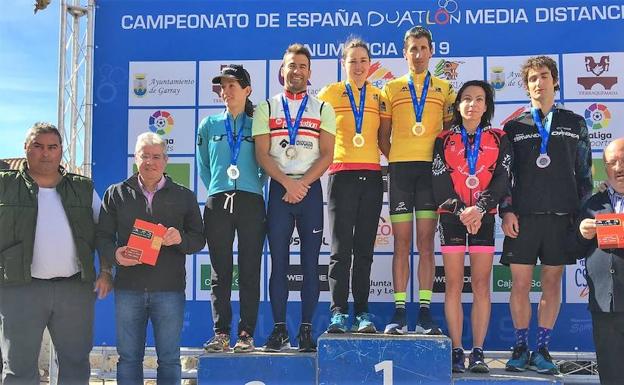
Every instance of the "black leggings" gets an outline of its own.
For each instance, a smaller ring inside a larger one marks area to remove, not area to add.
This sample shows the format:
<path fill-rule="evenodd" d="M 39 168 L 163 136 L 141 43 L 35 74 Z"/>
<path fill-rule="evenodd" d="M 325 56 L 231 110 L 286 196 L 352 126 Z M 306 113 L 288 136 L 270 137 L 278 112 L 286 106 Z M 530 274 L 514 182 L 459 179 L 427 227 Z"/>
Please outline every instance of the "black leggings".
<path fill-rule="evenodd" d="M 348 314 L 349 274 L 353 262 L 353 271 L 351 281 L 351 287 L 354 299 L 355 315 L 368 311 L 368 301 L 370 286 L 370 274 L 377 231 L 383 196 L 382 176 L 380 171 L 342 171 L 329 176 L 328 189 L 329 193 L 328 214 L 332 240 L 330 261 L 328 273 L 329 277 L 329 283 L 332 299 L 330 311 Z"/>
<path fill-rule="evenodd" d="M 210 196 L 207 201 L 204 212 L 205 233 L 209 250 L 211 263 L 211 279 L 212 283 L 211 302 L 215 332 L 222 333 L 229 333 L 231 329 L 232 313 L 230 302 L 233 270 L 233 244 L 236 232 L 238 236 L 238 280 L 240 303 L 240 320 L 238 326 L 238 334 L 244 331 L 253 336 L 257 319 L 260 291 L 260 272 L 263 247 L 266 231 L 266 225 L 264 201 L 262 196 L 254 193 L 239 191 L 229 191 Z"/>

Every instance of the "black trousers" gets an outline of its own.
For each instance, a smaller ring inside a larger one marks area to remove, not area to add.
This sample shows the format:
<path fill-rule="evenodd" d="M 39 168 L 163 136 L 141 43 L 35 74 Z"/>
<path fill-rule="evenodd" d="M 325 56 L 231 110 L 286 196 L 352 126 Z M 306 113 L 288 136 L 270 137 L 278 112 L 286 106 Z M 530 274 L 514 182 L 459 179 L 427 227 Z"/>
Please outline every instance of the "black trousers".
<path fill-rule="evenodd" d="M 266 233 L 265 207 L 263 197 L 257 194 L 241 191 L 232 191 L 216 194 L 209 197 L 206 203 L 204 214 L 205 233 L 207 240 L 211 263 L 211 302 L 215 332 L 222 333 L 229 333 L 231 329 L 232 313 L 230 300 L 233 275 L 233 244 L 236 234 L 238 237 L 238 280 L 240 304 L 240 320 L 238 326 L 238 334 L 244 331 L 253 336 L 257 319 L 260 291 L 260 274 L 263 246 Z"/>
<path fill-rule="evenodd" d="M 622 358 L 624 354 L 624 312 L 592 312 L 593 334 L 596 351 L 600 381 L 601 385 L 620 385 L 624 383 L 624 374 L 622 371 Z"/>
<path fill-rule="evenodd" d="M 328 216 L 332 240 L 329 270 L 329 283 L 332 299 L 330 310 L 334 313 L 338 312 L 348 314 L 349 276 L 352 267 L 351 282 L 351 289 L 353 294 L 355 314 L 368 312 L 368 301 L 370 286 L 370 274 L 374 247 L 382 204 L 383 194 L 382 176 L 380 171 L 342 171 L 337 173 L 330 175 L 328 185 L 329 200 L 328 205 Z"/>

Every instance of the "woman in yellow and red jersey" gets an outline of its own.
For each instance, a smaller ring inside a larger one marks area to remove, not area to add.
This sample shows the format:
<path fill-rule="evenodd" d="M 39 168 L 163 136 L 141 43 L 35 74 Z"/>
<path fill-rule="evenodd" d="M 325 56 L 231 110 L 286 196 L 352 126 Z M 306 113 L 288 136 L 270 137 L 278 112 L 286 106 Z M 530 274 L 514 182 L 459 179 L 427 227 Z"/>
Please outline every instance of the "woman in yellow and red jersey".
<path fill-rule="evenodd" d="M 435 141 L 432 167 L 434 199 L 439 206 L 439 233 L 445 273 L 445 312 L 449 333 L 453 344 L 452 365 L 453 372 L 464 372 L 465 362 L 462 340 L 463 313 L 461 299 L 464 283 L 464 261 L 467 244 L 470 260 L 473 301 L 471 321 L 473 340 L 473 348 L 470 354 L 468 369 L 472 372 L 487 373 L 489 369 L 483 358 L 483 344 L 487 331 L 490 315 L 490 286 L 494 249 L 494 218 L 499 200 L 508 190 L 512 157 L 510 143 L 504 131 L 490 127 L 490 120 L 494 113 L 493 90 L 489 84 L 480 80 L 467 81 L 460 89 L 454 105 L 452 127 L 438 135 Z"/>
<path fill-rule="evenodd" d="M 390 124 L 390 116 L 386 112 L 387 101 L 382 91 L 371 84 L 367 80 L 371 63 L 370 53 L 366 43 L 358 38 L 350 38 L 343 45 L 342 63 L 347 76 L 347 80 L 331 84 L 322 89 L 317 98 L 332 104 L 336 113 L 337 128 L 333 163 L 329 168 L 328 196 L 328 214 L 332 240 L 329 274 L 329 282 L 332 299 L 330 309 L 333 315 L 327 332 L 334 333 L 347 332 L 349 283 L 350 271 L 353 263 L 351 285 L 354 301 L 354 319 L 352 323 L 352 331 L 364 333 L 375 333 L 376 329 L 368 309 L 368 300 L 370 285 L 370 274 L 378 223 L 382 205 L 383 187 L 380 163 L 380 148 L 378 142 L 380 124 Z"/>

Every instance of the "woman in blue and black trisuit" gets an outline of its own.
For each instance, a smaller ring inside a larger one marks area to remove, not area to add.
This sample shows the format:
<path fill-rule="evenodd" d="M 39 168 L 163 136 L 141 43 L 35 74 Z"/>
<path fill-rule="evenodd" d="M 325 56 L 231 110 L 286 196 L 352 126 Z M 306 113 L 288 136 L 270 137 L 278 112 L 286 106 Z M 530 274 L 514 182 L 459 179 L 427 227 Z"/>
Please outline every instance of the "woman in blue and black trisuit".
<path fill-rule="evenodd" d="M 213 84 L 220 84 L 222 98 L 226 106 L 224 112 L 204 118 L 198 129 L 197 148 L 199 174 L 208 191 L 208 197 L 204 212 L 204 225 L 211 262 L 212 308 L 215 336 L 203 345 L 207 352 L 220 352 L 229 350 L 232 313 L 230 302 L 233 267 L 233 244 L 236 233 L 238 237 L 238 277 L 240 304 L 240 319 L 238 323 L 238 336 L 234 352 L 248 352 L 254 349 L 253 339 L 259 304 L 260 272 L 263 244 L 266 232 L 262 172 L 256 161 L 254 143 L 251 133 L 253 106 L 249 98 L 251 90 L 249 73 L 240 65 L 230 65 L 221 69 L 221 74 L 212 80 Z"/>

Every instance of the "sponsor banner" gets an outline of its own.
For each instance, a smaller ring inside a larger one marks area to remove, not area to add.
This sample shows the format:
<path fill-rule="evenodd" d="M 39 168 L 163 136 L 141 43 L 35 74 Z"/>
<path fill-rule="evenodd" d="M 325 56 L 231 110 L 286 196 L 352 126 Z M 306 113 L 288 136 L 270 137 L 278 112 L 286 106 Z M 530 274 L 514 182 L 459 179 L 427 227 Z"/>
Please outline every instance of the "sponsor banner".
<path fill-rule="evenodd" d="M 513 104 L 495 104 L 495 110 L 494 115 L 491 122 L 492 123 L 492 127 L 496 128 L 503 129 L 505 124 L 521 115 L 525 111 L 529 110 L 530 106 L 528 101 L 523 103 Z"/>
<path fill-rule="evenodd" d="M 586 102 L 572 102 L 566 103 L 565 108 L 570 109 L 584 118 L 586 123 L 592 150 L 597 151 L 601 151 L 614 139 L 622 136 L 622 127 L 624 127 L 624 103 L 618 102 L 598 102 L 588 101 Z"/>
<path fill-rule="evenodd" d="M 311 75 L 308 81 L 308 93 L 312 96 L 316 96 L 322 88 L 326 85 L 337 81 L 338 71 L 338 59 L 314 59 L 311 64 Z M 269 92 L 267 97 L 271 97 L 284 91 L 284 80 L 280 70 L 282 65 L 282 59 L 278 60 L 271 60 L 269 63 Z"/>
<path fill-rule="evenodd" d="M 444 268 L 444 266 L 436 266 L 433 287 L 433 292 L 439 294 L 444 294 L 446 286 L 446 278 Z M 466 255 L 465 260 L 464 271 L 462 293 L 462 300 L 471 300 L 471 298 L 464 299 L 464 294 L 472 294 L 471 279 L 471 270 L 469 264 L 469 257 Z"/>
<path fill-rule="evenodd" d="M 392 255 L 375 255 L 372 264 L 370 280 L 370 287 L 369 302 L 377 302 L 394 303 L 394 291 L 392 277 Z M 412 302 L 411 289 L 412 283 L 408 281 L 408 286 L 406 291 L 407 295 L 406 302 Z M 349 301 L 353 301 L 351 297 Z"/>
<path fill-rule="evenodd" d="M 566 292 L 565 303 L 588 303 L 588 298 L 589 290 L 586 278 L 587 271 L 586 273 L 585 259 L 581 259 L 574 265 L 570 265 L 566 266 L 565 281 Z"/>
<path fill-rule="evenodd" d="M 255 104 L 265 99 L 266 69 L 266 61 L 262 60 L 224 60 L 216 61 L 205 61 L 199 62 L 199 100 L 198 104 L 204 106 L 223 106 L 224 102 L 220 96 L 221 86 L 217 84 L 212 84 L 212 79 L 220 74 L 222 68 L 226 67 L 230 64 L 238 64 L 243 66 L 250 74 L 252 92 L 249 99 Z"/>
<path fill-rule="evenodd" d="M 304 281 L 303 269 L 300 263 L 300 255 L 290 255 L 290 263 L 287 272 L 288 289 L 289 293 L 288 297 L 288 301 L 293 301 L 300 302 L 301 300 L 300 291 L 303 285 Z M 320 288 L 320 294 L 319 301 L 329 301 L 330 299 L 328 275 L 328 268 L 329 256 L 319 256 L 319 261 L 318 276 Z M 267 276 L 270 280 L 271 270 L 271 262 L 269 258 L 268 267 L 268 274 Z"/>
<path fill-rule="evenodd" d="M 323 214 L 323 219 L 324 223 L 323 228 L 319 229 L 314 228 L 312 230 L 315 234 L 319 232 L 323 232 L 322 242 L 320 252 L 323 253 L 331 253 L 331 237 L 329 225 L 328 223 L 327 206 L 325 203 L 323 206 L 324 213 Z M 290 248 L 290 253 L 296 252 L 296 253 L 300 252 L 301 243 L 301 239 L 298 232 L 296 225 L 293 232 L 291 237 Z"/>
<path fill-rule="evenodd" d="M 565 99 L 609 99 L 622 98 L 624 95 L 623 91 L 622 77 L 624 73 L 624 53 L 618 52 L 605 52 L 597 53 L 587 53 L 563 54 L 563 70 L 565 74 L 564 83 Z"/>
<path fill-rule="evenodd" d="M 164 172 L 174 181 L 192 190 L 194 189 L 194 177 L 193 179 L 195 165 L 194 158 L 180 157 L 170 157 Z M 134 157 L 128 157 L 127 166 L 127 178 L 138 172 L 136 165 L 134 162 Z"/>
<path fill-rule="evenodd" d="M 593 154 L 596 156 L 601 156 L 598 158 L 592 158 L 592 164 L 593 186 L 594 186 L 593 191 L 594 193 L 598 192 L 602 184 L 606 183 L 607 179 L 607 175 L 606 173 L 604 161 L 601 154 Z"/>
<path fill-rule="evenodd" d="M 146 61 L 144 62 L 129 62 L 129 69 L 128 106 L 195 106 L 196 76 L 196 61 Z"/>
<path fill-rule="evenodd" d="M 195 109 L 172 109 L 158 108 L 156 109 L 128 109 L 128 154 L 133 154 L 135 150 L 136 139 L 139 134 L 146 132 L 152 132 L 161 136 L 166 143 L 168 154 L 195 154 Z"/>
<path fill-rule="evenodd" d="M 487 57 L 487 71 L 486 78 L 495 90 L 495 97 L 497 102 L 508 101 L 516 101 L 520 102 L 527 101 L 527 94 L 520 70 L 521 66 L 530 56 L 497 56 L 495 57 Z M 557 62 L 559 57 L 556 55 L 545 55 L 550 57 Z M 555 98 L 560 99 L 560 92 L 557 92 Z"/>
<path fill-rule="evenodd" d="M 375 242 L 374 250 L 376 253 L 383 252 L 389 253 L 393 253 L 394 249 L 394 238 L 392 230 L 392 226 L 389 213 L 389 208 L 388 204 L 383 204 L 378 224 L 376 237 Z"/>
<path fill-rule="evenodd" d="M 512 284 L 512 277 L 510 268 L 503 265 L 496 264 L 493 266 L 492 277 L 492 303 L 508 303 L 510 296 Z M 541 282 L 540 278 L 541 270 L 541 266 L 537 265 L 534 269 L 529 296 L 531 303 L 538 303 L 541 296 Z"/>
<path fill-rule="evenodd" d="M 466 81 L 476 79 L 482 79 L 483 74 L 484 62 L 483 57 L 451 57 L 449 58 L 432 58 L 430 61 L 430 72 L 435 76 L 448 81 L 456 92 L 457 92 Z"/>

